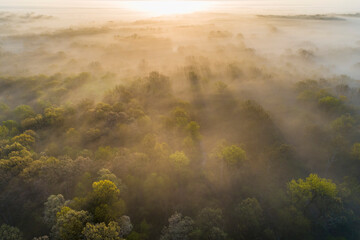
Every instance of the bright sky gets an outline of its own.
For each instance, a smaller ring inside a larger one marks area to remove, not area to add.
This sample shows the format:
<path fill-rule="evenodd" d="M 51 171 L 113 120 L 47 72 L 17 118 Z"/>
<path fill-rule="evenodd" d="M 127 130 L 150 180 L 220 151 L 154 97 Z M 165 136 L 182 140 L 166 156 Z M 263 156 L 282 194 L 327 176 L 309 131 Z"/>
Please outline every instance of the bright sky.
<path fill-rule="evenodd" d="M 123 1 L 125 0 L 0 0 L 0 9 L 17 7 L 15 8 L 60 7 L 93 8 L 120 8 L 143 12 L 147 12 L 160 15 L 165 14 L 187 13 L 201 11 L 205 11 L 224 10 L 231 9 L 235 11 L 247 8 L 256 10 L 273 9 L 279 8 L 286 12 L 287 9 L 300 12 L 304 9 L 304 14 L 310 12 L 306 10 L 310 10 L 314 13 L 329 13 L 360 12 L 360 0 L 247 0 L 203 1 L 199 0 L 193 1 L 189 0 L 185 1 L 167 0 L 158 0 L 154 1 L 148 0 L 143 1 L 129 0 Z"/>

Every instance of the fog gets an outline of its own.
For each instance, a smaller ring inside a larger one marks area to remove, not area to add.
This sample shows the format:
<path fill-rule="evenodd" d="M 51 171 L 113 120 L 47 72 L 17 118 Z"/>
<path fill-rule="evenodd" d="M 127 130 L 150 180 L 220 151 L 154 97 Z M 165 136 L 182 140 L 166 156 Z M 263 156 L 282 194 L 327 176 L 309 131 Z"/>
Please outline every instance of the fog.
<path fill-rule="evenodd" d="M 348 0 L 341 9 L 335 1 L 326 8 L 291 7 L 299 3 L 274 7 L 271 3 L 243 3 L 242 7 L 214 2 L 205 9 L 190 13 L 164 14 L 111 5 L 108 0 L 101 9 L 92 2 L 87 9 L 81 5 L 23 7 L 23 2 L 17 1 L 0 7 L 0 162 L 0 237 L 10 225 L 19 229 L 25 239 L 46 235 L 53 239 L 92 239 L 91 228 L 119 224 L 117 239 L 197 239 L 229 240 L 236 239 L 357 239 L 359 218 L 360 124 L 359 120 L 360 88 L 360 15 Z M 96 194 L 98 182 L 116 188 L 113 202 L 102 203 Z M 64 222 L 69 211 L 86 216 L 79 229 L 67 231 Z M 307 181 L 314 181 L 324 188 L 319 196 L 315 192 L 302 197 L 295 190 Z M 211 231 L 218 231 L 209 237 L 201 219 L 215 213 L 222 217 L 221 224 L 211 222 Z M 186 227 L 186 223 L 192 226 L 190 230 L 171 230 Z M 195 221 L 180 217 L 178 213 L 190 216 Z M 249 224 L 246 216 L 254 217 Z"/>
<path fill-rule="evenodd" d="M 71 73 L 85 71 L 89 64 L 96 62 L 101 63 L 103 72 L 113 72 L 119 74 L 138 74 L 135 65 L 139 65 L 141 61 L 150 62 L 150 67 L 162 68 L 168 72 L 175 71 L 179 66 L 184 64 L 188 56 L 200 56 L 211 59 L 221 48 L 224 54 L 217 60 L 225 64 L 229 62 L 244 59 L 245 55 L 231 50 L 236 47 L 239 51 L 251 49 L 256 57 L 263 58 L 264 62 L 276 62 L 277 67 L 286 71 L 286 61 L 296 61 L 295 71 L 300 71 L 304 67 L 308 68 L 305 74 L 314 73 L 320 70 L 322 73 L 339 75 L 343 74 L 353 78 L 359 78 L 359 64 L 360 32 L 356 31 L 360 23 L 360 18 L 357 14 L 327 15 L 243 15 L 212 13 L 201 13 L 163 17 L 143 18 L 138 14 L 124 14 L 124 10 L 118 10 L 120 16 L 116 16 L 116 10 L 98 13 L 95 9 L 59 10 L 54 9 L 55 15 L 30 12 L 18 13 L 17 11 L 1 12 L 1 61 L 8 64 L 1 64 L 1 72 L 6 75 L 21 74 L 17 66 L 21 65 L 21 71 L 30 74 L 66 72 Z M 76 62 L 76 70 L 69 68 L 69 62 Z"/>

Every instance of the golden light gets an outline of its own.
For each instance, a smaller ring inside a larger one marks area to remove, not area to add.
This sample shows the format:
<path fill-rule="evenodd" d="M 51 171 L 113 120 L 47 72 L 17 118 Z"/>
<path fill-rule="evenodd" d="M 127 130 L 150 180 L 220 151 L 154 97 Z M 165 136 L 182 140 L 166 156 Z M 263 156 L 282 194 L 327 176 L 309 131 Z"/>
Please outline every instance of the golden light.
<path fill-rule="evenodd" d="M 183 14 L 209 10 L 214 3 L 207 1 L 178 1 L 174 0 L 172 1 L 131 1 L 123 2 L 124 6 L 129 9 L 135 11 L 146 13 L 153 15 L 164 15 L 179 14 Z"/>

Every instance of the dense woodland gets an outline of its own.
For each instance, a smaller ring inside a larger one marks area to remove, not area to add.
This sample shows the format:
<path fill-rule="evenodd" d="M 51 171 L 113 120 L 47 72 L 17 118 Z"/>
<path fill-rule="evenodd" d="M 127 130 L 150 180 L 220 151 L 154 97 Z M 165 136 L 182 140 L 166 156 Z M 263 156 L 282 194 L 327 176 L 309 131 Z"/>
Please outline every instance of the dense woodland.
<path fill-rule="evenodd" d="M 106 93 L 102 102 L 85 99 L 76 104 L 60 102 L 61 97 L 94 80 L 90 74 L 83 73 L 74 77 L 52 76 L 36 76 L 28 78 L 1 78 L 1 90 L 9 102 L 1 104 L 1 224 L 1 239 L 21 239 L 21 231 L 26 238 L 46 234 L 52 239 L 263 239 L 358 239 L 360 189 L 358 172 L 360 167 L 359 118 L 356 106 L 351 104 L 351 99 L 360 97 L 359 91 L 343 84 L 333 85 L 327 81 L 304 80 L 296 83 L 290 88 L 295 111 L 307 109 L 315 115 L 326 116 L 327 122 L 306 121 L 307 115 L 303 116 L 303 131 L 298 130 L 297 139 L 309 139 L 301 144 L 286 139 L 282 133 L 282 126 L 275 123 L 270 113 L 254 100 L 244 99 L 224 82 L 206 81 L 190 68 L 186 73 L 191 99 L 185 99 L 175 94 L 169 78 L 157 72 L 115 87 Z"/>
<path fill-rule="evenodd" d="M 106 70 L 106 63 L 92 62 L 89 66 L 91 71 L 79 73 L 30 74 L 26 71 L 16 75 L 19 66 L 12 72 L 2 65 L 0 84 L 0 240 L 34 239 L 79 240 L 282 240 L 360 240 L 360 84 L 351 77 L 318 71 L 310 77 L 310 65 L 316 65 L 314 52 L 302 49 L 294 51 L 286 64 L 278 65 L 262 57 L 243 43 L 243 36 L 224 31 L 216 30 L 207 33 L 207 51 L 184 46 L 175 57 L 187 60 L 170 69 L 158 67 L 151 69 L 151 58 L 160 59 L 152 54 L 147 62 L 131 53 L 128 61 L 139 60 L 140 64 L 134 74 L 125 77 Z M 131 34 L 132 47 L 147 46 L 155 52 L 170 48 L 164 39 L 144 38 Z M 48 34 L 23 38 L 38 44 L 42 38 L 53 41 L 60 38 Z M 9 60 L 23 56 L 31 62 L 29 55 L 14 55 L 2 53 L 1 58 Z M 69 38 L 88 33 L 71 31 Z M 230 36 L 239 44 L 224 44 Z M 138 26 L 143 23 L 135 22 L 136 31 L 140 31 Z"/>

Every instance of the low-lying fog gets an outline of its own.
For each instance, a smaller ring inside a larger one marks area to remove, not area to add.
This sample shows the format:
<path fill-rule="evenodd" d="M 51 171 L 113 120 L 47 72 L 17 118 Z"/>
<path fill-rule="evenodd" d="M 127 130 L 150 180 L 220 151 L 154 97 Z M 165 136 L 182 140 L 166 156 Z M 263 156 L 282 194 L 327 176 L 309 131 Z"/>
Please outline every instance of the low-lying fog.
<path fill-rule="evenodd" d="M 145 74 L 149 69 L 156 69 L 167 74 L 175 71 L 186 63 L 190 56 L 206 59 L 214 72 L 221 71 L 221 66 L 230 62 L 240 62 L 256 58 L 257 65 L 266 64 L 270 71 L 274 68 L 282 70 L 282 77 L 288 78 L 295 72 L 306 75 L 346 75 L 355 79 L 360 78 L 360 30 L 360 14 L 303 15 L 241 14 L 209 13 L 198 13 L 158 17 L 149 17 L 120 9 L 72 9 L 6 9 L 0 12 L 0 75 L 49 74 L 60 72 L 74 73 L 86 71 L 111 72 L 123 76 L 139 75 L 139 70 Z"/>
<path fill-rule="evenodd" d="M 86 98 L 102 99 L 104 91 L 128 80 L 146 76 L 152 71 L 157 71 L 169 77 L 180 94 L 186 79 L 186 68 L 195 67 L 202 78 L 214 81 L 224 81 L 228 84 L 241 84 L 240 92 L 247 92 L 249 98 L 254 98 L 275 114 L 282 111 L 277 104 L 285 101 L 274 85 L 274 81 L 287 90 L 286 84 L 309 79 L 331 79 L 357 87 L 357 82 L 360 78 L 360 30 L 360 14 L 319 14 L 315 15 L 293 14 L 259 14 L 204 12 L 153 17 L 125 9 L 75 9 L 56 8 L 46 9 L 11 9 L 0 13 L 0 75 L 5 77 L 64 74 L 72 76 L 86 71 L 99 80 L 70 95 L 70 101 Z M 231 83 L 230 79 L 237 79 L 236 83 Z"/>

